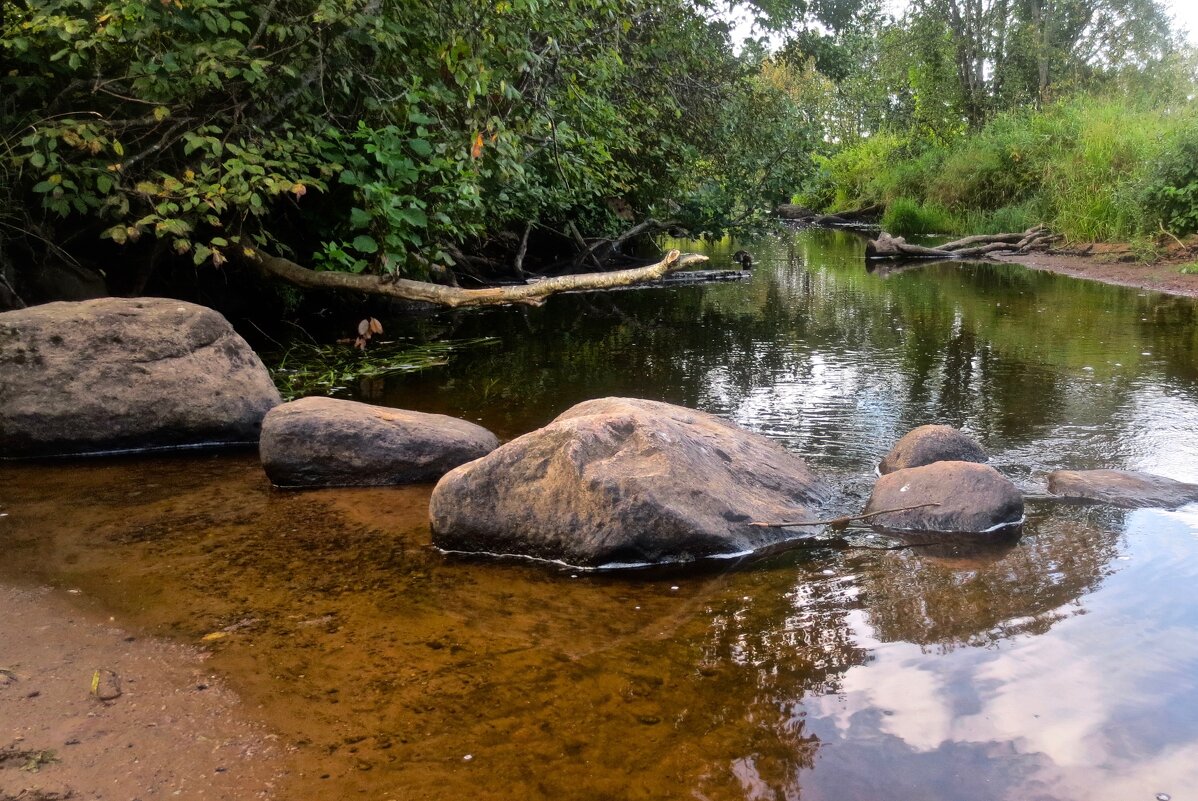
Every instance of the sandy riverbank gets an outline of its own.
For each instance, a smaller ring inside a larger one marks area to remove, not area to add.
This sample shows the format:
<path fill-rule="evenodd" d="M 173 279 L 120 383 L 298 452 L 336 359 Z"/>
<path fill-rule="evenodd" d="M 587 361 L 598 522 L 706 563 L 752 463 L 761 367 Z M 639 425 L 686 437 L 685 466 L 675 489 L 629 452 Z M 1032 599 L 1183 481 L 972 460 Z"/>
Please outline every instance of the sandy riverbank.
<path fill-rule="evenodd" d="M 0 587 L 0 759 L 0 801 L 57 801 L 61 799 L 192 799 L 240 801 L 271 798 L 288 750 L 251 718 L 234 694 L 206 669 L 202 652 L 188 646 L 134 636 L 109 621 L 83 613 L 53 590 Z M 97 670 L 101 680 L 93 686 Z"/>

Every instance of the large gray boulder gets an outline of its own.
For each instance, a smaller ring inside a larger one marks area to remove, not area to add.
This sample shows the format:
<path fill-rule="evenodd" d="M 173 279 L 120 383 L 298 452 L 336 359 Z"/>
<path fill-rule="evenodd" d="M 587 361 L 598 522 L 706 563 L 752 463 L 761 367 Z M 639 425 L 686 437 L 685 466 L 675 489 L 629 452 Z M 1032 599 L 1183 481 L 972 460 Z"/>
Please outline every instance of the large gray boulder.
<path fill-rule="evenodd" d="M 1078 471 L 1060 470 L 1048 474 L 1048 488 L 1051 493 L 1069 499 L 1083 500 L 1126 508 L 1156 507 L 1174 509 L 1189 503 L 1198 502 L 1198 484 L 1183 483 L 1172 479 L 1145 473 L 1111 469 Z"/>
<path fill-rule="evenodd" d="M 257 442 L 262 417 L 282 400 L 261 360 L 221 315 L 209 308 L 162 298 L 102 299 L 79 302 L 58 302 L 0 314 L 0 456 L 42 456 Z"/>
<path fill-rule="evenodd" d="M 434 481 L 453 468 L 483 456 L 499 446 L 496 436 L 481 426 L 449 416 L 374 406 L 346 400 L 312 397 L 276 406 L 264 419 L 259 447 L 262 464 L 272 483 L 283 487 L 375 486 Z"/>
<path fill-rule="evenodd" d="M 809 506 L 825 502 L 830 491 L 801 460 L 771 441 L 708 414 L 659 402 L 620 398 L 607 398 L 577 404 L 547 426 L 507 443 L 489 455 L 446 474 L 432 493 L 430 513 L 434 544 L 446 550 L 524 555 L 586 566 L 677 561 L 752 551 L 793 536 L 785 530 L 751 526 L 754 521 L 815 520 Z"/>
<path fill-rule="evenodd" d="M 879 473 L 883 475 L 902 469 L 922 466 L 941 461 L 985 462 L 989 459 L 979 444 L 959 430 L 945 425 L 924 425 L 914 429 L 899 440 L 879 464 Z"/>
<path fill-rule="evenodd" d="M 864 513 L 931 504 L 937 505 L 879 515 L 868 520 L 873 525 L 899 530 L 974 533 L 992 532 L 1022 522 L 1024 509 L 1022 495 L 1011 482 L 991 467 L 971 462 L 941 461 L 933 464 L 894 471 L 878 478 Z"/>

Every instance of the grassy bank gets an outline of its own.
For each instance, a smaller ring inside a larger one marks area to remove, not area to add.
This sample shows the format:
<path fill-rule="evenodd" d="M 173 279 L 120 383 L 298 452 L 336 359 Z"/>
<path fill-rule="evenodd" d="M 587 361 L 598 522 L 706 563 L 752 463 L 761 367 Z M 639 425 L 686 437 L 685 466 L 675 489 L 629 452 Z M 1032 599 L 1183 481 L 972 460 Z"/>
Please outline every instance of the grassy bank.
<path fill-rule="evenodd" d="M 1040 111 L 1030 110 L 1001 114 L 976 133 L 963 134 L 946 143 L 932 143 L 910 134 L 882 133 L 843 148 L 822 161 L 818 175 L 796 201 L 834 211 L 882 202 L 888 206 L 883 227 L 895 233 L 978 233 L 1017 230 L 1042 222 L 1073 240 L 1146 240 L 1166 230 L 1180 237 L 1198 230 L 1198 102 L 1174 107 L 1139 107 L 1126 101 L 1085 97 L 1069 100 Z"/>

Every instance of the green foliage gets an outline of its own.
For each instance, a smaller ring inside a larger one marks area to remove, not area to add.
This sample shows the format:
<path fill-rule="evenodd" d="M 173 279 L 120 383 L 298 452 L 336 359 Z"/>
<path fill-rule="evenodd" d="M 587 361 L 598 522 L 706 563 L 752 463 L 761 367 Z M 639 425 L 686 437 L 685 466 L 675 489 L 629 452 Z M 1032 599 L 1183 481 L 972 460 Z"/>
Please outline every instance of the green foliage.
<path fill-rule="evenodd" d="M 944 208 L 936 205 L 925 205 L 909 198 L 901 197 L 895 199 L 888 204 L 881 224 L 884 230 L 894 234 L 905 235 L 924 235 L 950 233 L 960 230 L 960 222 Z"/>
<path fill-rule="evenodd" d="M 1198 232 L 1198 115 L 1194 115 L 1187 126 L 1179 127 L 1170 134 L 1158 158 L 1152 162 L 1145 179 L 1142 199 L 1149 214 L 1158 219 L 1163 227 L 1178 235 Z"/>
<path fill-rule="evenodd" d="M 1198 262 L 1190 262 L 1179 267 L 1179 273 L 1186 275 L 1198 275 Z"/>
<path fill-rule="evenodd" d="M 819 126 L 807 105 L 810 76 L 782 61 L 764 60 L 756 74 L 747 80 L 742 91 L 732 96 L 724 106 L 714 134 L 721 147 L 696 163 L 691 177 L 693 186 L 675 216 L 692 229 L 718 237 L 728 228 L 763 222 L 778 204 L 788 201 L 793 190 L 812 169 L 811 154 L 817 146 Z"/>
<path fill-rule="evenodd" d="M 1044 216 L 1035 200 L 1003 207 L 990 211 L 977 210 L 961 212 L 955 217 L 958 221 L 957 232 L 972 234 L 991 234 L 1024 231 L 1040 223 Z"/>
<path fill-rule="evenodd" d="M 269 249 L 325 269 L 424 276 L 434 263 L 453 264 L 455 248 L 477 247 L 531 223 L 551 231 L 578 220 L 597 235 L 628 225 L 609 210 L 613 199 L 625 201 L 634 216 L 667 216 L 681 207 L 693 225 L 722 225 L 762 208 L 804 167 L 811 123 L 780 89 L 761 79 L 756 57 L 735 55 L 726 26 L 683 0 L 458 0 L 400 3 L 353 0 L 33 0 L 4 4 L 0 53 L 7 67 L 0 77 L 0 218 L 9 221 L 0 236 L 35 262 L 65 242 L 86 251 L 98 237 L 112 242 L 109 259 L 154 239 L 195 263 L 220 265 L 249 246 Z M 763 170 L 764 153 L 790 148 L 788 156 Z"/>
<path fill-rule="evenodd" d="M 1071 238 L 1082 240 L 1134 239 L 1155 236 L 1163 227 L 1180 236 L 1198 229 L 1198 107 L 1194 101 L 1158 108 L 1136 106 L 1129 100 L 1081 97 L 1043 109 L 1000 114 L 977 132 L 944 145 L 927 142 L 918 145 L 895 135 L 880 135 L 845 148 L 827 160 L 820 174 L 825 207 L 844 208 L 878 202 L 893 206 L 883 224 L 900 226 L 895 232 L 926 230 L 924 216 L 930 209 L 935 218 L 932 227 L 946 226 L 954 219 L 953 229 L 970 233 L 1023 230 L 1040 221 Z"/>
<path fill-rule="evenodd" d="M 881 133 L 861 140 L 839 150 L 833 156 L 817 158 L 817 172 L 797 198 L 798 203 L 834 211 L 850 209 L 889 200 L 889 169 L 901 159 L 909 144 L 905 138 L 891 133 Z"/>

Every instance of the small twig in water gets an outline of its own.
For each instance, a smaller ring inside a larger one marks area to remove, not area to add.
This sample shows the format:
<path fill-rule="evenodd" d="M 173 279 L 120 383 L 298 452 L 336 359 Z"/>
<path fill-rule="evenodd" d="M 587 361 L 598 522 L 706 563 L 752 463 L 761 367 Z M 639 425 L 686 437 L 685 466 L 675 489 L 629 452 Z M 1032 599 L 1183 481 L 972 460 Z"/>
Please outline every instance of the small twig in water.
<path fill-rule="evenodd" d="M 797 522 L 752 522 L 752 526 L 773 528 L 796 527 L 827 526 L 833 530 L 841 530 L 848 527 L 851 522 L 867 519 L 885 514 L 907 511 L 921 508 L 941 506 L 941 503 L 925 503 L 916 505 L 883 510 L 855 515 L 838 517 L 824 520 Z"/>

